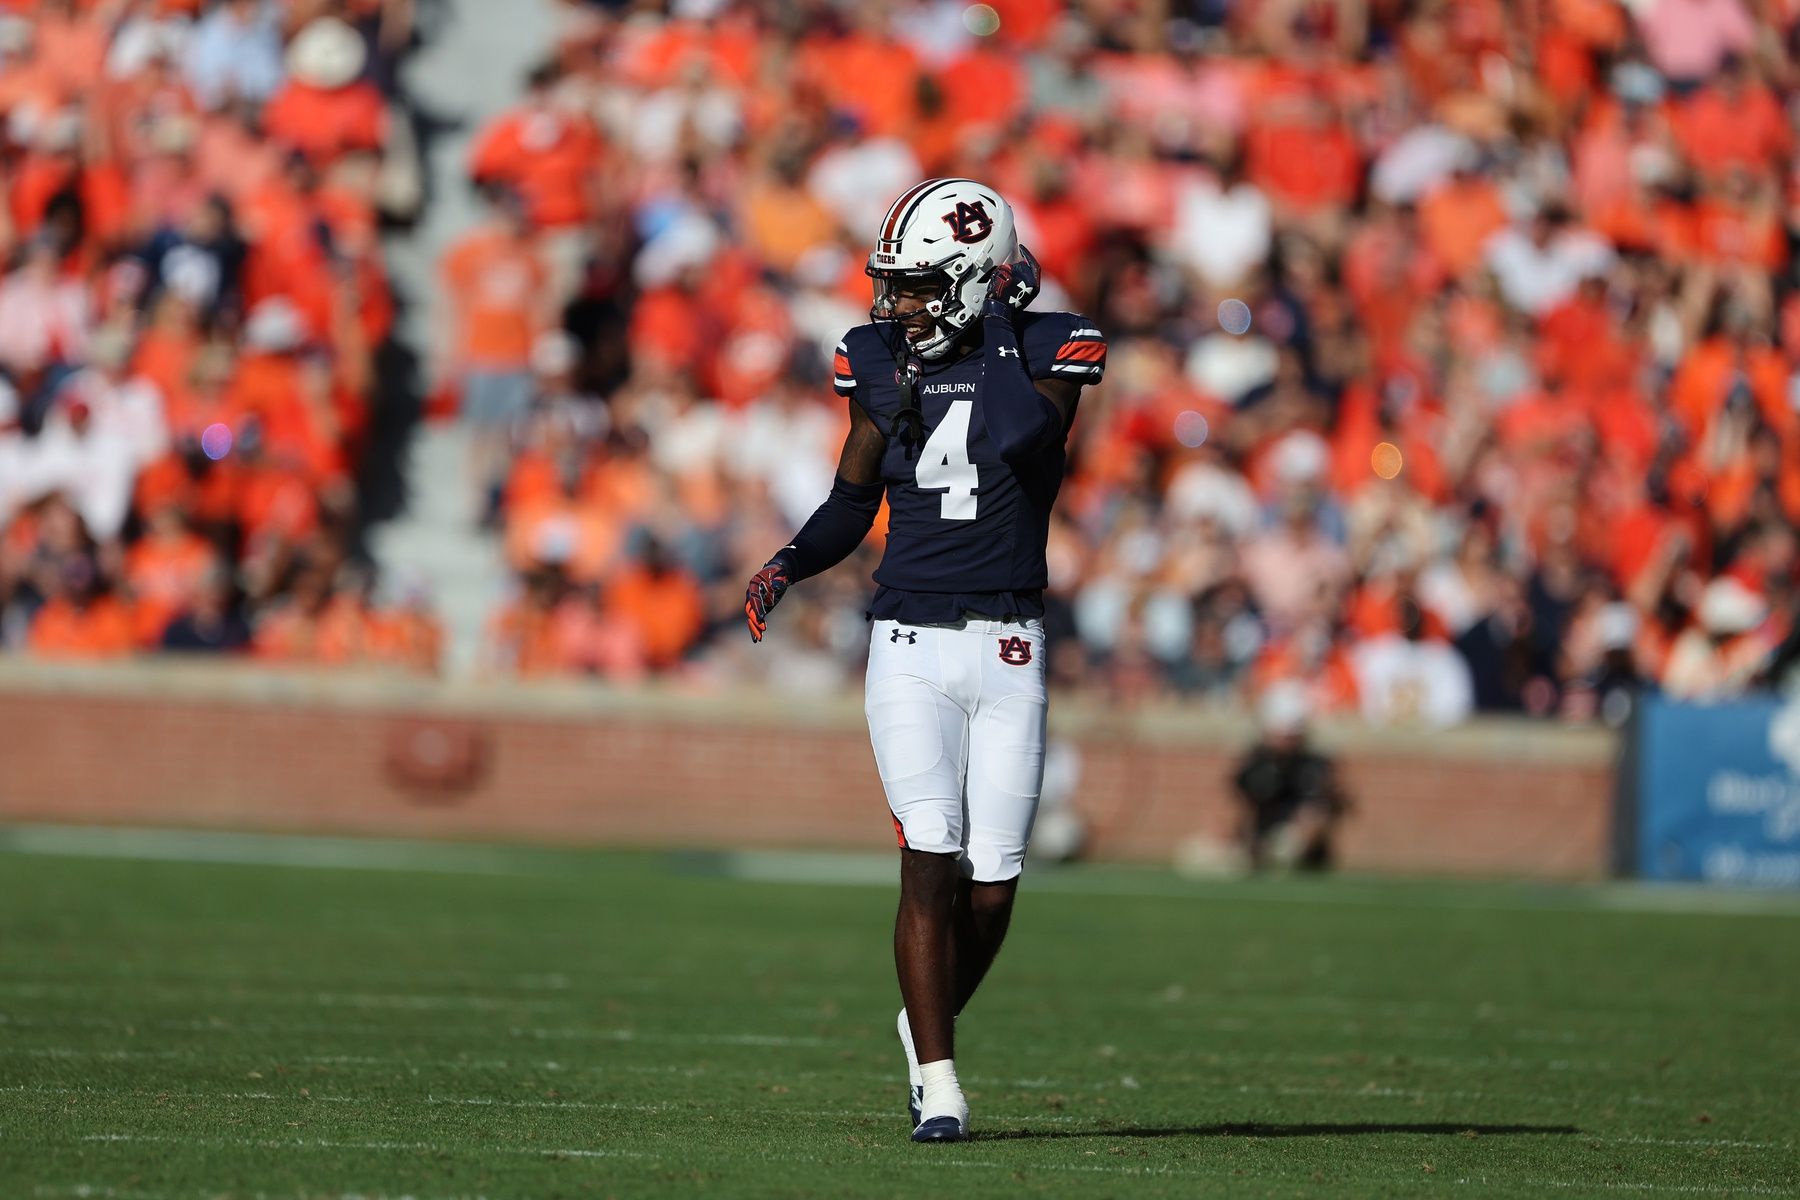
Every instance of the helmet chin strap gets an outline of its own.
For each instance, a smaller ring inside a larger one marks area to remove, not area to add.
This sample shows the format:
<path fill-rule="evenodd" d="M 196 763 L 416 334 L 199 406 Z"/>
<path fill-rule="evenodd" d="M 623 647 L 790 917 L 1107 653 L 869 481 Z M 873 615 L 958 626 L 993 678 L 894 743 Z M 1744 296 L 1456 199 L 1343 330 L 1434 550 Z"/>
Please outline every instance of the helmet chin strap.
<path fill-rule="evenodd" d="M 895 365 L 895 378 L 900 392 L 900 406 L 887 434 L 903 443 L 909 458 L 914 457 L 924 440 L 924 415 L 917 399 L 918 382 L 923 370 L 923 362 L 912 352 L 903 327 L 899 325 L 894 343 Z"/>
<path fill-rule="evenodd" d="M 960 337 L 967 332 L 967 327 L 945 331 L 944 335 L 926 349 L 916 350 L 907 339 L 904 326 L 895 321 L 896 336 L 892 344 L 895 360 L 895 377 L 900 397 L 900 406 L 887 432 L 889 436 L 901 441 L 909 458 L 915 456 L 924 441 L 924 414 L 917 398 L 919 381 L 924 369 L 924 361 L 941 358 L 948 354 Z"/>

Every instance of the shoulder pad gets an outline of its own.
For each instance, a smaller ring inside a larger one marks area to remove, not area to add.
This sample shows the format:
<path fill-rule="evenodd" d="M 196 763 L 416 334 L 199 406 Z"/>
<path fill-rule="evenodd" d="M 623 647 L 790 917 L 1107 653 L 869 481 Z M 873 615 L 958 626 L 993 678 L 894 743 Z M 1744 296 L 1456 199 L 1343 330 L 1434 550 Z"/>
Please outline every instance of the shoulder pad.
<path fill-rule="evenodd" d="M 852 396 L 860 383 L 865 385 L 892 372 L 894 358 L 893 349 L 881 327 L 871 323 L 852 328 L 836 346 L 833 361 L 833 386 L 840 395 Z"/>

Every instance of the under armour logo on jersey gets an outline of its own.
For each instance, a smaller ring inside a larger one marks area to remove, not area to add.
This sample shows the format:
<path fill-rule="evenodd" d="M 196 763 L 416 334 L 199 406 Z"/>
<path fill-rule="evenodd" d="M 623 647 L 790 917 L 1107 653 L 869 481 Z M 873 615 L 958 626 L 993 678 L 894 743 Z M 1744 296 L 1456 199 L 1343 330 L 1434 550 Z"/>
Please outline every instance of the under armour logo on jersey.
<path fill-rule="evenodd" d="M 999 659 L 1009 665 L 1020 666 L 1028 665 L 1032 660 L 1032 648 L 1029 642 L 1018 636 L 999 639 Z"/>
<path fill-rule="evenodd" d="M 916 643 L 917 633 L 914 631 L 903 631 L 896 629 L 891 632 L 890 641 L 893 643 L 899 643 L 903 637 L 909 645 Z"/>
<path fill-rule="evenodd" d="M 1002 346 L 998 348 L 999 356 L 1003 358 L 1008 357 L 1018 358 L 1020 355 L 1020 351 L 1013 347 Z"/>
<path fill-rule="evenodd" d="M 944 214 L 943 219 L 951 228 L 954 240 L 961 243 L 977 243 L 987 238 L 993 230 L 993 220 L 987 212 L 983 201 L 978 200 L 973 202 L 958 202 L 953 212 Z"/>

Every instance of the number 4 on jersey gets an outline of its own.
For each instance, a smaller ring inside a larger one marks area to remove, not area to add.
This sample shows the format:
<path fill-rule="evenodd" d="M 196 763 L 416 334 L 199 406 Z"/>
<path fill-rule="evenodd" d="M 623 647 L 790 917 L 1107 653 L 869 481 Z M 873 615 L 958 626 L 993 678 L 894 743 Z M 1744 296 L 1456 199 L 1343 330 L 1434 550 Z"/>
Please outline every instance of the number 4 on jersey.
<path fill-rule="evenodd" d="M 941 519 L 966 521 L 977 519 L 978 468 L 968 458 L 968 444 L 973 402 L 969 400 L 951 401 L 947 414 L 934 430 L 922 449 L 915 474 L 916 486 L 925 491 L 947 490 L 941 498 Z"/>

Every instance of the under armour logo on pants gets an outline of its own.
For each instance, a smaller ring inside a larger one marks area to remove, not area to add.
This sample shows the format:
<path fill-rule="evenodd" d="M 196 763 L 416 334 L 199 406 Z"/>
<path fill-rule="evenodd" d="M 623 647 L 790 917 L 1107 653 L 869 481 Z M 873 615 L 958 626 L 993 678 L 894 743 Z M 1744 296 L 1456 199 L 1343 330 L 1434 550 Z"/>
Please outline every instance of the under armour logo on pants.
<path fill-rule="evenodd" d="M 908 644 L 915 644 L 918 634 L 914 631 L 903 631 L 896 629 L 891 632 L 890 641 L 897 644 L 904 637 Z"/>

